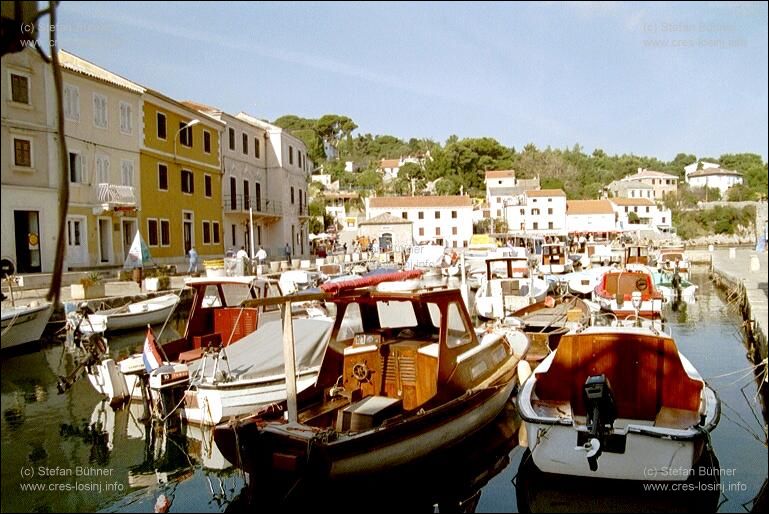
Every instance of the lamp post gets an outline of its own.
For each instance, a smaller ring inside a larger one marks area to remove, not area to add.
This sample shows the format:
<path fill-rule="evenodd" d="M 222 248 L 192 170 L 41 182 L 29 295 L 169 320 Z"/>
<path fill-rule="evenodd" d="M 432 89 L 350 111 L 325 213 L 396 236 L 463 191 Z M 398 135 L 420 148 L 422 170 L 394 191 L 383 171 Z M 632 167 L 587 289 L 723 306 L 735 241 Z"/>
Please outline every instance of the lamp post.
<path fill-rule="evenodd" d="M 179 135 L 182 131 L 195 125 L 201 122 L 199 119 L 193 119 L 181 127 L 179 129 L 176 133 L 174 137 L 174 161 L 176 161 L 177 151 L 177 142 Z"/>

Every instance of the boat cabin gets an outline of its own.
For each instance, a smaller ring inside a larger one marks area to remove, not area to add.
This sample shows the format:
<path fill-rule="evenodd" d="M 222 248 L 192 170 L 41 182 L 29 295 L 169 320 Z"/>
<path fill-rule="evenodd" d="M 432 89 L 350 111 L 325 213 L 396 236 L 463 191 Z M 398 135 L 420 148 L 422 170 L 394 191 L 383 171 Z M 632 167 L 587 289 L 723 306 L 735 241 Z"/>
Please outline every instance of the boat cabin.
<path fill-rule="evenodd" d="M 565 243 L 548 243 L 542 246 L 542 265 L 547 266 L 558 265 L 562 266 L 566 264 L 567 260 L 566 255 L 567 255 Z"/>
<path fill-rule="evenodd" d="M 201 357 L 206 348 L 213 346 L 226 346 L 255 331 L 258 326 L 262 307 L 241 307 L 241 302 L 251 299 L 263 298 L 275 295 L 275 285 L 264 280 L 253 277 L 207 277 L 189 279 L 185 285 L 193 289 L 193 297 L 183 338 L 168 342 L 162 345 L 163 350 L 171 361 L 189 362 Z"/>
<path fill-rule="evenodd" d="M 649 261 L 649 251 L 646 246 L 634 245 L 630 245 L 625 248 L 624 257 L 624 265 L 631 264 L 637 264 L 648 265 Z"/>

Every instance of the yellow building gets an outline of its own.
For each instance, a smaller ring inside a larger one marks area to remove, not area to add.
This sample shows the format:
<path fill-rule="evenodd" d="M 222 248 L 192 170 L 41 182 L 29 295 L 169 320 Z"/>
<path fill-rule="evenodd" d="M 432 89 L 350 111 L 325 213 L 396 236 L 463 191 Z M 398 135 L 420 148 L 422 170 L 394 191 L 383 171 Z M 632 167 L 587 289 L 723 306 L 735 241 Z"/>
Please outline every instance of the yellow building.
<path fill-rule="evenodd" d="M 143 109 L 144 136 L 140 152 L 141 188 L 140 230 L 156 263 L 182 263 L 190 248 L 194 246 L 201 258 L 223 255 L 223 245 L 220 140 L 223 123 L 153 90 L 147 89 L 144 96 Z"/>

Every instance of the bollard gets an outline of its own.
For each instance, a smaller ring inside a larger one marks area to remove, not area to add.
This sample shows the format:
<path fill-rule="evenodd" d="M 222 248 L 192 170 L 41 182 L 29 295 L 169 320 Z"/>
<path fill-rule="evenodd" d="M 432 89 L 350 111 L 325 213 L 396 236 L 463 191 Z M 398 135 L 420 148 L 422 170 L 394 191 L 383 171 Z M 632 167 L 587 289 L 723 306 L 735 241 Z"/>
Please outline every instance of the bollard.
<path fill-rule="evenodd" d="M 708 251 L 712 253 L 714 250 L 714 246 L 713 244 L 709 244 L 708 247 Z"/>
<path fill-rule="evenodd" d="M 735 259 L 736 257 L 736 248 L 734 247 L 730 247 L 729 250 L 729 258 L 731 259 Z"/>
<path fill-rule="evenodd" d="M 753 254 L 755 255 L 751 255 L 750 262 L 750 268 L 751 272 L 755 272 L 760 271 L 760 262 L 757 254 Z"/>

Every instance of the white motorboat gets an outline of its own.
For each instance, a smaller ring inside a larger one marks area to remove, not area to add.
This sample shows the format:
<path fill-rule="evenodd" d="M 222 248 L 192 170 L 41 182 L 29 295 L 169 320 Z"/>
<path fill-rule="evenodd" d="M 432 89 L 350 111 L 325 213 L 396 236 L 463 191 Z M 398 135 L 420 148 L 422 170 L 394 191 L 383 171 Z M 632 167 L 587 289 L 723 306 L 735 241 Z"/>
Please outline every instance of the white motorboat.
<path fill-rule="evenodd" d="M 529 276 L 528 261 L 524 259 L 505 257 L 486 260 L 486 275 L 481 281 L 475 297 L 475 307 L 477 315 L 489 319 L 500 319 L 528 305 L 544 300 L 550 285 L 545 280 Z M 501 267 L 505 271 L 499 271 Z M 504 278 L 495 278 L 500 276 Z"/>
<path fill-rule="evenodd" d="M 593 291 L 600 282 L 603 274 L 611 269 L 610 267 L 598 266 L 600 267 L 592 267 L 579 272 L 575 272 L 570 274 L 564 275 L 563 279 L 567 281 L 569 292 L 578 295 L 587 297 L 592 295 Z"/>
<path fill-rule="evenodd" d="M 19 345 L 39 340 L 52 314 L 52 305 L 48 303 L 40 304 L 34 300 L 29 305 L 19 306 L 2 306 L 1 341 L 0 349 L 4 350 Z"/>
<path fill-rule="evenodd" d="M 127 304 L 116 308 L 98 311 L 88 315 L 88 320 L 81 323 L 80 330 L 85 333 L 99 333 L 135 329 L 164 322 L 179 302 L 179 296 L 175 294 L 167 294 L 161 296 Z"/>
<path fill-rule="evenodd" d="M 524 384 L 517 398 L 521 416 L 525 422 L 529 446 L 535 465 L 544 472 L 571 475 L 631 480 L 681 481 L 687 479 L 707 444 L 708 434 L 717 425 L 720 415 L 720 402 L 715 393 L 704 381 L 689 361 L 679 353 L 672 338 L 650 326 L 619 325 L 603 327 L 595 326 L 562 336 L 558 349 L 544 360 Z"/>

